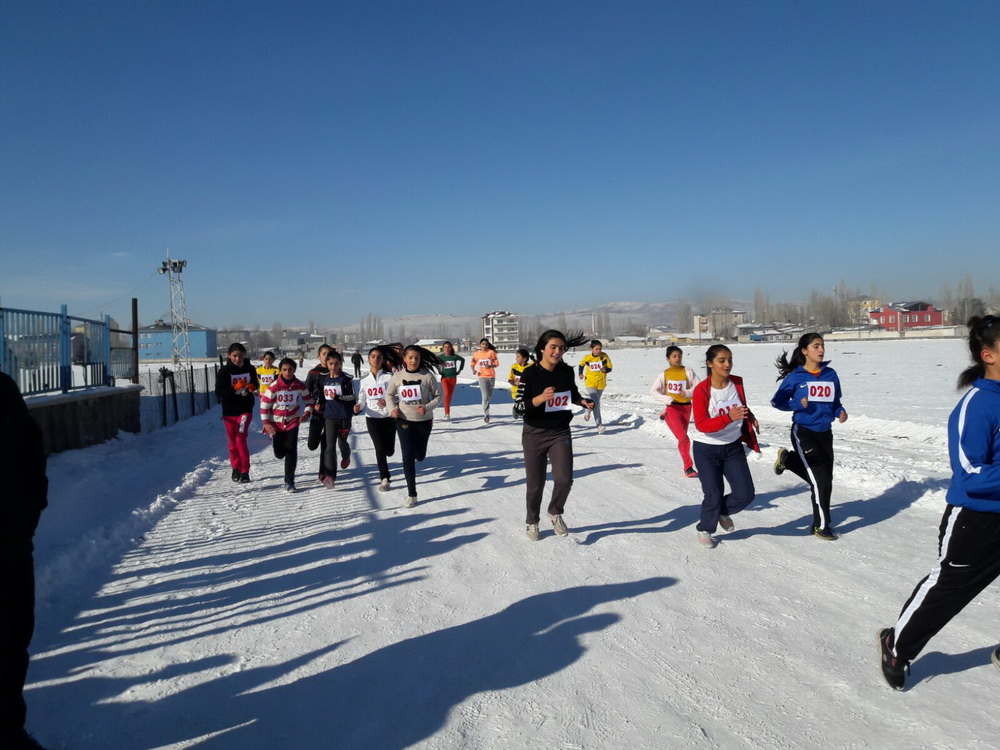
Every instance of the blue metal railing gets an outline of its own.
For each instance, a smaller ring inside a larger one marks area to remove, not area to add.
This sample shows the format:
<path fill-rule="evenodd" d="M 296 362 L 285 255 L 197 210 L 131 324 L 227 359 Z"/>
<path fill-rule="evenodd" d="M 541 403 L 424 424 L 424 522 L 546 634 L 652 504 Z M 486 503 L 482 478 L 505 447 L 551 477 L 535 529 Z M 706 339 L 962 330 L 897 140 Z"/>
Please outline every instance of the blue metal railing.
<path fill-rule="evenodd" d="M 0 308 L 0 369 L 16 380 L 23 395 L 63 392 L 89 387 L 111 384 L 111 325 L 109 315 L 101 321 L 69 316 L 65 304 L 59 313 L 52 313 Z"/>

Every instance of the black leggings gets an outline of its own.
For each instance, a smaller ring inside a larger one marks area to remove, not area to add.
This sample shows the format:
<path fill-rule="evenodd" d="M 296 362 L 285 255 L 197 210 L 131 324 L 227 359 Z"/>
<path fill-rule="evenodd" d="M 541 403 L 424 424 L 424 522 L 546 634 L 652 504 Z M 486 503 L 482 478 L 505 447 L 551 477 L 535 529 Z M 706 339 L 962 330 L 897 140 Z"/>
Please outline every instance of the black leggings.
<path fill-rule="evenodd" d="M 786 468 L 810 484 L 813 513 L 813 528 L 827 530 L 831 528 L 830 509 L 834 460 L 832 437 L 832 431 L 815 431 L 800 425 L 793 425 L 791 429 L 791 438 L 793 449 L 786 456 L 784 462 Z"/>
<path fill-rule="evenodd" d="M 296 427 L 286 431 L 278 431 L 272 438 L 272 445 L 275 458 L 284 459 L 284 479 L 285 483 L 293 482 L 297 463 L 297 444 L 299 428 Z"/>
<path fill-rule="evenodd" d="M 395 451 L 396 427 L 396 420 L 391 418 L 376 418 L 366 417 L 367 428 L 375 449 L 380 479 L 385 480 L 390 479 L 387 457 L 393 456 Z"/>
<path fill-rule="evenodd" d="M 329 419 L 325 420 L 324 434 L 329 438 L 323 453 L 323 472 L 327 477 L 336 478 L 337 474 L 337 450 L 339 446 L 341 458 L 348 458 L 351 452 L 347 437 L 350 431 L 351 419 Z"/>
<path fill-rule="evenodd" d="M 325 420 L 321 413 L 313 416 L 309 423 L 307 439 L 307 448 L 311 451 L 315 451 L 319 447 L 319 465 L 318 470 L 319 474 L 324 474 L 324 455 L 326 447 Z"/>
<path fill-rule="evenodd" d="M 417 493 L 415 480 L 416 472 L 415 461 L 423 461 L 426 457 L 428 443 L 434 420 L 418 421 L 411 421 L 403 419 L 398 419 L 397 428 L 402 456 L 404 475 L 406 480 L 408 495 L 415 497 Z"/>

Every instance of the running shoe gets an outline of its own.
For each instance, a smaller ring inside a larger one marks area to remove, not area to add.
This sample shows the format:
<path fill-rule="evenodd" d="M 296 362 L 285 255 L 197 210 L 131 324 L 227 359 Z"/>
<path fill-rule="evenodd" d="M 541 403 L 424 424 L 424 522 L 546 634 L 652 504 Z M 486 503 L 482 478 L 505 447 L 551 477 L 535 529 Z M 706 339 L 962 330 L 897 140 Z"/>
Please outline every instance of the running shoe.
<path fill-rule="evenodd" d="M 777 457 L 774 464 L 774 473 L 777 475 L 781 475 L 786 469 L 784 462 L 789 450 L 782 448 L 778 449 Z"/>
<path fill-rule="evenodd" d="M 537 541 L 540 539 L 539 524 L 528 524 L 526 527 L 526 536 L 529 541 Z"/>
<path fill-rule="evenodd" d="M 248 472 L 244 472 L 240 474 L 239 483 L 242 484 L 250 483 L 250 478 Z"/>
<path fill-rule="evenodd" d="M 379 485 L 378 490 L 381 492 L 387 492 L 391 489 L 390 484 L 390 479 L 387 478 L 382 480 Z"/>
<path fill-rule="evenodd" d="M 906 674 L 909 670 L 909 662 L 898 659 L 893 650 L 894 628 L 881 628 L 877 633 L 879 648 L 880 664 L 883 677 L 888 684 L 896 690 L 900 690 L 904 688 Z"/>
<path fill-rule="evenodd" d="M 340 465 L 340 469 L 347 469 L 350 465 L 350 453 L 342 458 Z"/>
<path fill-rule="evenodd" d="M 698 473 L 692 465 L 684 470 L 684 475 L 688 478 L 698 478 Z"/>
<path fill-rule="evenodd" d="M 831 528 L 820 529 L 814 527 L 812 531 L 813 535 L 820 539 L 830 541 L 834 541 L 838 539 L 838 537 Z"/>
<path fill-rule="evenodd" d="M 239 482 L 241 472 L 237 469 L 233 468 L 235 469 L 232 469 L 232 481 L 237 482 Z"/>
<path fill-rule="evenodd" d="M 484 423 L 489 424 L 490 422 L 490 418 L 488 415 L 484 417 Z"/>
<path fill-rule="evenodd" d="M 591 417 L 592 412 L 590 410 L 586 410 L 584 416 L 584 421 L 589 421 Z"/>
<path fill-rule="evenodd" d="M 555 533 L 560 536 L 567 536 L 569 532 L 562 515 L 550 515 L 550 519 L 552 523 Z"/>
<path fill-rule="evenodd" d="M 704 531 L 697 531 L 697 543 L 702 547 L 708 549 L 712 549 L 716 547 L 717 543 L 716 539 L 714 539 L 710 532 Z"/>
<path fill-rule="evenodd" d="M 323 481 L 324 486 L 328 489 L 332 490 L 335 486 L 335 479 L 330 476 L 326 476 Z"/>
<path fill-rule="evenodd" d="M 451 421 L 451 418 L 450 413 L 445 413 L 443 417 L 443 420 L 446 421 Z"/>
<path fill-rule="evenodd" d="M 413 495 L 409 495 L 406 499 L 403 507 L 408 508 L 414 508 L 417 504 L 417 496 Z"/>
<path fill-rule="evenodd" d="M 605 430 L 605 428 L 602 424 L 597 427 L 597 433 L 600 434 L 604 434 Z"/>
<path fill-rule="evenodd" d="M 284 484 L 284 489 L 286 493 L 293 493 L 296 491 L 296 487 L 293 481 L 286 481 Z"/>
<path fill-rule="evenodd" d="M 721 529 L 726 532 L 730 532 L 734 530 L 735 526 L 730 516 L 726 515 L 720 515 L 718 523 Z"/>

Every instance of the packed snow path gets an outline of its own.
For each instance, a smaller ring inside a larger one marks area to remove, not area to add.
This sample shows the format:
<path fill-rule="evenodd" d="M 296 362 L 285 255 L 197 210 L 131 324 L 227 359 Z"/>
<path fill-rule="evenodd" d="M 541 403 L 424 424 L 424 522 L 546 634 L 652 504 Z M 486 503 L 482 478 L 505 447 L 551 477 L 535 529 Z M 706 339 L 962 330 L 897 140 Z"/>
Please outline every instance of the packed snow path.
<path fill-rule="evenodd" d="M 988 658 L 999 637 L 996 584 L 949 625 L 914 664 L 906 693 L 895 693 L 882 682 L 876 664 L 875 628 L 892 623 L 903 601 L 932 563 L 947 477 L 945 416 L 956 399 L 954 376 L 964 360 L 957 342 L 908 342 L 909 362 L 903 369 L 891 344 L 828 347 L 844 384 L 850 420 L 837 428 L 834 521 L 843 538 L 830 544 L 807 535 L 810 516 L 807 489 L 798 479 L 770 471 L 777 446 L 787 442 L 788 416 L 770 409 L 775 346 L 735 347 L 736 372 L 747 376 L 750 402 L 762 424 L 763 457 L 750 461 L 759 496 L 714 551 L 695 545 L 700 485 L 683 477 L 674 444 L 645 390 L 662 365 L 662 352 L 611 352 L 617 366 L 602 406 L 609 427 L 603 436 L 579 417 L 574 422 L 576 479 L 566 512 L 571 536 L 556 538 L 544 518 L 541 542 L 525 540 L 520 427 L 511 422 L 509 392 L 497 391 L 491 425 L 483 424 L 475 384 L 461 383 L 452 423 L 436 420 L 427 460 L 418 469 L 420 505 L 407 511 L 398 451 L 391 463 L 395 487 L 382 495 L 363 419 L 355 422 L 353 462 L 330 492 L 316 482 L 317 455 L 300 448 L 299 493 L 281 491 L 281 468 L 262 435 L 252 437 L 251 485 L 232 484 L 218 410 L 162 431 L 51 458 L 52 499 L 38 536 L 39 607 L 28 694 L 30 728 L 49 748 L 372 748 L 622 748 L 995 747 L 1000 733 L 1000 675 Z M 889 418 L 887 396 L 905 406 Z M 864 365 L 854 369 L 850 355 L 860 350 Z"/>

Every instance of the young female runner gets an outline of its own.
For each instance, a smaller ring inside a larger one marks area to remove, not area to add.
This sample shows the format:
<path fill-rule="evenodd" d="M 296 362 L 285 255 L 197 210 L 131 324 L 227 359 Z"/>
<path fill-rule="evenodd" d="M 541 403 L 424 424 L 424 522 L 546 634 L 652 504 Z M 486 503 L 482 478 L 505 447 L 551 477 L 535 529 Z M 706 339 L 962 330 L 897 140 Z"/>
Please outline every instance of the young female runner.
<path fill-rule="evenodd" d="M 572 484 L 573 458 L 570 424 L 573 416 L 572 405 L 582 405 L 589 413 L 595 406 L 594 401 L 581 396 L 576 384 L 573 369 L 563 361 L 567 348 L 578 346 L 587 340 L 583 334 L 569 337 L 556 330 L 548 330 L 540 336 L 534 350 L 535 365 L 527 368 L 522 372 L 519 388 L 525 407 L 522 441 L 526 473 L 527 539 L 538 541 L 541 504 L 548 460 L 552 464 L 553 487 L 548 513 L 556 534 L 565 536 L 569 533 L 563 517 L 564 508 Z"/>
<path fill-rule="evenodd" d="M 596 339 L 590 341 L 591 352 L 583 357 L 578 365 L 578 374 L 580 379 L 584 381 L 584 388 L 586 395 L 594 401 L 595 405 L 592 413 L 598 433 L 602 434 L 604 430 L 600 409 L 600 401 L 607 382 L 607 373 L 611 372 L 613 368 L 610 358 L 603 350 L 602 342 Z M 587 412 L 584 417 L 585 421 L 589 421 L 592 412 Z"/>
<path fill-rule="evenodd" d="M 325 477 L 323 466 L 324 456 L 326 449 L 325 421 L 318 409 L 319 418 L 315 419 L 310 422 L 307 435 L 307 448 L 311 451 L 319 450 L 318 479 L 322 483 Z M 318 350 L 318 364 L 307 372 L 305 382 L 307 389 L 310 394 L 314 392 L 318 380 L 327 374 L 326 356 L 334 348 L 327 344 L 322 344 Z"/>
<path fill-rule="evenodd" d="M 666 405 L 661 416 L 677 440 L 679 453 L 682 459 L 685 477 L 694 478 L 698 476 L 692 462 L 688 432 L 691 414 L 691 399 L 694 388 L 702 379 L 690 368 L 682 364 L 683 352 L 678 346 L 671 346 L 666 349 L 668 366 L 656 379 L 650 387 L 649 393 Z"/>
<path fill-rule="evenodd" d="M 508 379 L 508 383 L 511 385 L 511 394 L 514 405 L 512 415 L 514 420 L 522 419 L 523 414 L 523 400 L 519 400 L 519 385 L 521 377 L 525 369 L 533 364 L 529 358 L 530 356 L 528 350 L 524 348 L 519 348 L 515 354 L 515 362 L 511 367 Z"/>
<path fill-rule="evenodd" d="M 280 375 L 261 399 L 261 414 L 264 432 L 272 438 L 272 444 L 275 457 L 284 460 L 284 487 L 287 492 L 295 492 L 294 476 L 297 463 L 297 448 L 300 422 L 309 420 L 312 412 L 312 399 L 305 384 L 295 377 L 296 365 L 291 358 L 283 358 L 279 364 Z"/>
<path fill-rule="evenodd" d="M 379 491 L 384 492 L 389 491 L 391 478 L 387 458 L 394 455 L 396 435 L 396 420 L 391 417 L 385 398 L 385 389 L 392 376 L 392 367 L 386 363 L 384 352 L 379 347 L 368 350 L 369 373 L 359 383 L 358 403 L 353 407 L 356 414 L 364 413 L 368 431 L 375 450 L 380 479 Z"/>
<path fill-rule="evenodd" d="M 218 370 L 215 392 L 221 404 L 223 419 L 227 435 L 233 482 L 249 483 L 250 458 L 247 443 L 247 436 L 252 418 L 255 400 L 254 395 L 258 388 L 258 381 L 256 370 L 245 358 L 246 350 L 242 343 L 236 342 L 229 346 L 227 352 L 228 362 Z"/>
<path fill-rule="evenodd" d="M 466 359 L 455 353 L 454 347 L 451 341 L 445 341 L 442 347 L 442 354 L 440 358 L 443 363 L 441 373 L 441 384 L 444 396 L 444 421 L 450 421 L 450 407 L 458 376 L 464 368 Z"/>
<path fill-rule="evenodd" d="M 487 338 L 482 338 L 479 343 L 479 350 L 473 354 L 471 367 L 478 377 L 485 423 L 490 423 L 489 408 L 495 384 L 495 368 L 499 365 L 497 354 L 494 347 Z"/>
<path fill-rule="evenodd" d="M 326 488 L 333 490 L 337 474 L 337 453 L 338 447 L 341 455 L 340 468 L 345 470 L 350 464 L 350 456 L 351 452 L 348 440 L 356 397 L 352 378 L 343 372 L 343 356 L 335 350 L 331 350 L 327 355 L 328 374 L 318 379 L 312 395 L 325 421 L 324 433 L 327 437 L 325 450 L 323 456 L 323 483 Z"/>
<path fill-rule="evenodd" d="M 836 372 L 824 361 L 825 347 L 823 338 L 817 333 L 806 333 L 800 339 L 790 358 L 785 351 L 776 361 L 781 383 L 771 401 L 772 406 L 780 410 L 793 412 L 791 434 L 793 450 L 779 448 L 774 470 L 779 476 L 787 468 L 809 484 L 813 513 L 812 534 L 821 539 L 832 541 L 838 538 L 832 529 L 830 511 L 834 457 L 833 452 L 831 424 L 836 419 L 843 423 L 849 417 L 841 404 L 841 385 Z"/>
<path fill-rule="evenodd" d="M 694 460 L 704 495 L 698 527 L 698 544 L 706 548 L 714 548 L 717 543 L 713 535 L 719 526 L 727 532 L 735 529 L 731 516 L 748 506 L 756 495 L 743 446 L 744 443 L 756 452 L 760 451 L 755 433 L 760 427 L 747 405 L 742 379 L 732 374 L 732 352 L 725 345 L 713 345 L 706 353 L 708 377 L 697 385 L 693 392 L 693 414 L 697 432 L 694 436 Z M 724 479 L 730 484 L 730 492 L 724 495 Z"/>
<path fill-rule="evenodd" d="M 1000 575 L 1000 316 L 972 317 L 968 322 L 970 353 L 974 364 L 962 372 L 958 380 L 959 389 L 971 386 L 950 415 L 948 427 L 950 461 L 953 474 L 939 531 L 938 558 L 927 577 L 920 581 L 904 605 L 895 626 L 878 630 L 882 673 L 889 686 L 902 690 L 909 664 L 923 649 L 932 637 Z M 1000 648 L 993 652 L 993 662 L 1000 668 Z"/>
<path fill-rule="evenodd" d="M 428 367 L 422 367 L 422 361 L 429 352 L 412 344 L 404 349 L 403 358 L 404 368 L 393 375 L 385 389 L 385 400 L 391 416 L 397 419 L 397 426 L 408 493 L 404 507 L 411 508 L 417 504 L 415 462 L 425 460 L 429 437 L 433 424 L 433 409 L 442 401 L 437 379 Z"/>

